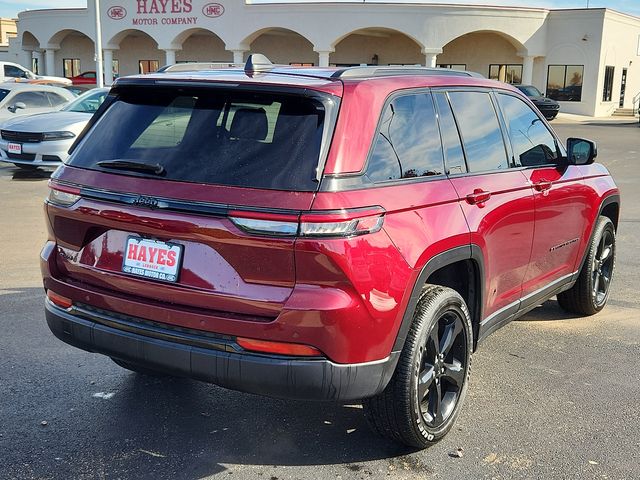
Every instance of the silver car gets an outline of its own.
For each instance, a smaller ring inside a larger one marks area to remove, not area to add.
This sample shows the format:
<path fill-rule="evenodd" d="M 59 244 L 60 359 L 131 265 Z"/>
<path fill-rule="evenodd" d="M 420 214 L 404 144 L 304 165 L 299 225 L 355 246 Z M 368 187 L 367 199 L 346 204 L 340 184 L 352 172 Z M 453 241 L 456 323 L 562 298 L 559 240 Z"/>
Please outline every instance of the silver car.
<path fill-rule="evenodd" d="M 0 161 L 13 164 L 24 169 L 32 169 L 38 167 L 56 167 L 68 157 L 68 151 L 77 136 L 84 128 L 92 116 L 104 100 L 108 93 L 108 88 L 92 89 L 78 97 L 59 111 L 28 116 L 15 119 L 0 124 Z"/>
<path fill-rule="evenodd" d="M 15 117 L 58 110 L 64 105 L 75 98 L 72 93 L 63 88 L 54 86 L 20 83 L 2 83 L 0 86 L 0 121 L 4 121 Z"/>

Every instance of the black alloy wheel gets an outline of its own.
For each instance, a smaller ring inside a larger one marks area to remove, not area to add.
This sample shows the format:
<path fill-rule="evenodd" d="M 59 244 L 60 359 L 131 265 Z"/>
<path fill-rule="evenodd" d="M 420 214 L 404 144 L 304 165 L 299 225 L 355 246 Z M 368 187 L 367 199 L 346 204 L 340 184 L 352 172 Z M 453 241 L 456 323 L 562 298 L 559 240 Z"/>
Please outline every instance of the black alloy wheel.
<path fill-rule="evenodd" d="M 592 262 L 592 292 L 594 304 L 598 307 L 603 306 L 607 299 L 613 273 L 614 261 L 615 238 L 613 231 L 606 229 L 603 233 Z"/>
<path fill-rule="evenodd" d="M 381 435 L 415 448 L 425 448 L 439 441 L 450 431 L 459 413 L 467 392 L 473 348 L 473 328 L 467 305 L 459 293 L 448 287 L 427 284 L 423 288 L 413 314 L 412 322 L 393 376 L 383 391 L 376 396 L 363 401 L 364 413 L 371 428 Z"/>
<path fill-rule="evenodd" d="M 463 321 L 458 312 L 451 310 L 444 313 L 433 326 L 424 345 L 420 349 L 421 357 L 417 383 L 417 396 L 423 421 L 431 428 L 438 428 L 449 419 L 457 403 L 464 383 L 468 358 L 466 334 L 463 327 Z"/>
<path fill-rule="evenodd" d="M 611 219 L 601 215 L 597 221 L 590 241 L 584 262 L 577 279 L 571 288 L 557 295 L 559 306 L 569 312 L 584 315 L 593 315 L 603 309 L 607 302 L 611 289 L 611 285 L 615 270 L 616 248 L 616 236 L 615 227 Z"/>

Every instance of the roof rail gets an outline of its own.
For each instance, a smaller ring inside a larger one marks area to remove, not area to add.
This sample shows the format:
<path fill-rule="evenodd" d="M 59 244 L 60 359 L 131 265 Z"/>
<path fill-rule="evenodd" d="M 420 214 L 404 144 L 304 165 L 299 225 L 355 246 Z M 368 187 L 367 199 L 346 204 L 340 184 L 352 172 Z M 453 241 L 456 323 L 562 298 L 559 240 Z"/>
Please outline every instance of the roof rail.
<path fill-rule="evenodd" d="M 179 63 L 170 65 L 166 65 L 157 70 L 156 73 L 182 72 L 216 70 L 222 68 L 236 66 L 232 63 L 220 62 L 186 62 L 184 63 Z"/>
<path fill-rule="evenodd" d="M 331 75 L 332 78 L 348 79 L 349 78 L 360 78 L 409 75 L 435 75 L 458 76 L 466 76 L 480 78 L 485 78 L 477 72 L 457 70 L 442 68 L 437 68 L 413 66 L 360 66 L 358 67 L 349 67 L 338 70 Z"/>

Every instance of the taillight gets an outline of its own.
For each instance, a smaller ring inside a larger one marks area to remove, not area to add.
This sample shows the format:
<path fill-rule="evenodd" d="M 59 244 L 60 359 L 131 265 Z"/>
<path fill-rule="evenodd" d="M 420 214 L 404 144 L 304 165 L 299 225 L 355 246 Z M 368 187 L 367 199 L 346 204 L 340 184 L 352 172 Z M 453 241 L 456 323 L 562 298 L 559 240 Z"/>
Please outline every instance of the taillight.
<path fill-rule="evenodd" d="M 47 290 L 47 298 L 55 305 L 66 310 L 67 309 L 71 308 L 73 304 L 71 299 L 63 296 L 56 293 L 51 290 Z"/>
<path fill-rule="evenodd" d="M 230 211 L 230 220 L 241 229 L 249 233 L 273 236 L 290 237 L 296 236 L 307 237 L 347 237 L 375 233 L 381 229 L 384 221 L 384 209 L 377 206 L 371 207 L 333 211 L 320 211 L 308 213 L 301 215 L 272 214 L 268 213 L 243 211 Z"/>
<path fill-rule="evenodd" d="M 263 353 L 269 353 L 282 355 L 301 356 L 322 356 L 322 353 L 314 347 L 306 345 L 290 343 L 269 341 L 239 337 L 236 340 L 237 344 L 246 350 Z"/>
<path fill-rule="evenodd" d="M 61 184 L 57 182 L 50 180 L 48 185 L 49 187 L 49 194 L 47 200 L 54 205 L 66 207 L 73 205 L 81 198 L 79 188 Z"/>

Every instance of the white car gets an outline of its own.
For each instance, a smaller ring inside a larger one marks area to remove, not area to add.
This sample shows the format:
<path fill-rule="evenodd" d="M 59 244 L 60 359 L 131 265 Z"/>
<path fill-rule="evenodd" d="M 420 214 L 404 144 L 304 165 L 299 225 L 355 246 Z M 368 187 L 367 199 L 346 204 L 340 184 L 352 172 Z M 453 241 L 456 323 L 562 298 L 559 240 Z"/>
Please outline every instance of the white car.
<path fill-rule="evenodd" d="M 72 81 L 64 77 L 46 76 L 37 75 L 22 66 L 15 63 L 0 61 L 0 82 L 17 82 L 36 83 L 60 85 L 71 85 Z"/>
<path fill-rule="evenodd" d="M 44 85 L 39 85 L 12 83 L 0 84 L 0 121 L 5 121 L 14 117 L 39 113 L 43 113 L 58 110 L 66 104 L 76 98 L 73 93 L 61 87 L 56 87 Z"/>
<path fill-rule="evenodd" d="M 32 169 L 38 167 L 56 167 L 68 157 L 68 150 L 107 96 L 109 88 L 101 88 L 88 91 L 58 111 L 22 117 L 5 122 L 0 125 L 0 161 L 13 164 L 24 169 Z"/>

